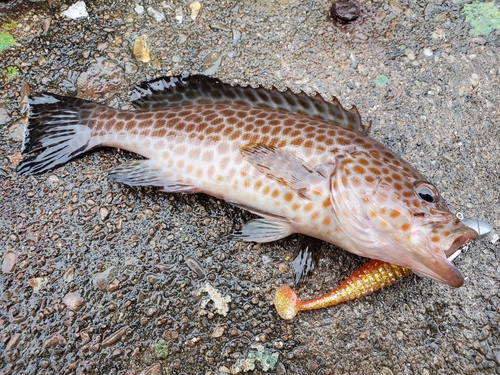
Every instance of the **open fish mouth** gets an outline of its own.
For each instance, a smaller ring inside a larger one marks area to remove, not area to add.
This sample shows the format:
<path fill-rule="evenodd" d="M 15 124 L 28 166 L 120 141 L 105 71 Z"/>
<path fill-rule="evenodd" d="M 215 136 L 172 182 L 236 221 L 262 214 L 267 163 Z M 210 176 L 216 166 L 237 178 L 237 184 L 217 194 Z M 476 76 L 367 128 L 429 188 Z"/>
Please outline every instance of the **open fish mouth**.
<path fill-rule="evenodd" d="M 472 229 L 459 223 L 448 236 L 447 247 L 443 248 L 442 246 L 430 247 L 430 250 L 427 254 L 423 253 L 418 253 L 414 254 L 414 260 L 418 263 L 412 268 L 418 275 L 426 276 L 449 286 L 457 288 L 463 285 L 464 281 L 463 275 L 451 262 L 448 258 L 454 253 L 463 245 L 470 242 L 477 237 L 477 233 Z"/>
<path fill-rule="evenodd" d="M 454 240 L 452 244 L 449 248 L 449 249 L 445 251 L 446 256 L 449 257 L 455 253 L 461 246 L 470 242 L 475 239 L 478 235 L 476 231 L 468 227 L 464 226 L 460 233 Z"/>
<path fill-rule="evenodd" d="M 463 245 L 470 242 L 477 237 L 477 233 L 472 229 L 461 225 L 455 232 L 455 236 L 452 240 L 452 244 L 447 250 L 440 252 L 442 255 L 435 253 L 424 263 L 432 273 L 434 277 L 431 277 L 449 286 L 457 288 L 463 285 L 464 281 L 463 275 L 461 273 L 451 262 L 448 258 L 454 253 Z"/>

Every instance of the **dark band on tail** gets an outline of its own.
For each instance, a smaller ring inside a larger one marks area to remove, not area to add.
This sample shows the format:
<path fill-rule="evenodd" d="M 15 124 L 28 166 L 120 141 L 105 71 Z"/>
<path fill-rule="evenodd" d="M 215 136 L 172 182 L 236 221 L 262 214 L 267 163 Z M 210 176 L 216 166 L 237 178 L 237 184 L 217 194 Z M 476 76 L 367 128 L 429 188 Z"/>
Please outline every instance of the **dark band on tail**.
<path fill-rule="evenodd" d="M 25 131 L 22 149 L 23 156 L 39 152 L 38 155 L 21 162 L 17 169 L 18 174 L 23 175 L 39 174 L 65 163 L 71 159 L 87 151 L 94 146 L 90 145 L 91 130 L 86 124 L 87 120 L 82 125 L 82 110 L 97 106 L 96 104 L 78 98 L 61 96 L 54 94 L 43 93 L 42 95 L 30 98 L 30 107 L 29 120 Z"/>

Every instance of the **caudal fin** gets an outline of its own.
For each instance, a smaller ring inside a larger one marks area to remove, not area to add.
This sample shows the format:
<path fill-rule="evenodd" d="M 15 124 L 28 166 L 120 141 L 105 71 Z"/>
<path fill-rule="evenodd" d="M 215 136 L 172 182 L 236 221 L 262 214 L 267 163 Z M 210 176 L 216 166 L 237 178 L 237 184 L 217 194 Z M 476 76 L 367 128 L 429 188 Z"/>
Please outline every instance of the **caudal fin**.
<path fill-rule="evenodd" d="M 72 97 L 67 97 L 45 93 L 39 96 L 31 97 L 29 103 L 29 119 L 25 131 L 22 149 L 23 156 L 39 152 L 37 155 L 21 162 L 17 169 L 18 174 L 23 175 L 39 174 L 62 164 L 96 146 L 91 144 L 91 129 L 87 124 L 92 112 L 99 104 Z"/>

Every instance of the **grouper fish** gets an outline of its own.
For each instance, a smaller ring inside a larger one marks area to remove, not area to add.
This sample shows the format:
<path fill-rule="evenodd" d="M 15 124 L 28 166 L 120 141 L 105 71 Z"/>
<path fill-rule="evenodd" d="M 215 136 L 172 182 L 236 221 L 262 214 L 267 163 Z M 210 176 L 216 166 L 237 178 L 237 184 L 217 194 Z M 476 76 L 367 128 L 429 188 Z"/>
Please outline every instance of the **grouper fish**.
<path fill-rule="evenodd" d="M 115 147 L 142 155 L 147 159 L 130 161 L 111 170 L 109 176 L 112 180 L 132 186 L 156 186 L 169 193 L 206 193 L 252 212 L 261 217 L 245 224 L 231 238 L 243 241 L 270 242 L 298 233 L 303 235 L 303 251 L 322 240 L 359 255 L 410 269 L 417 273 L 453 287 L 461 286 L 464 280 L 460 271 L 446 258 L 461 246 L 475 238 L 476 232 L 464 225 L 450 212 L 435 186 L 398 155 L 368 136 L 368 127 L 363 125 L 355 106 L 346 111 L 336 99 L 327 102 L 322 97 L 271 89 L 233 86 L 205 76 L 185 75 L 156 79 L 137 86 L 132 95 L 133 110 L 121 110 L 81 99 L 45 93 L 31 97 L 29 101 L 30 114 L 25 133 L 22 154 L 28 157 L 18 165 L 18 174 L 25 175 L 44 173 L 96 147 Z M 304 264 L 309 263 L 311 256 L 306 254 Z"/>

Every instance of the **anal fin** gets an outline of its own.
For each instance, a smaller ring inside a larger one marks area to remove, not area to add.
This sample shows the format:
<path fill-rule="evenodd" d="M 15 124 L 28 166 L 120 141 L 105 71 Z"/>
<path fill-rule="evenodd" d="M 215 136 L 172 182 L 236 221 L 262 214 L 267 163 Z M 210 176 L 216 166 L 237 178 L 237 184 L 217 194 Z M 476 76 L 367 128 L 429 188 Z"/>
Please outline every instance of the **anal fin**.
<path fill-rule="evenodd" d="M 110 179 L 131 186 L 152 186 L 159 187 L 166 192 L 185 193 L 190 194 L 198 192 L 198 188 L 188 181 L 183 181 L 179 173 L 171 170 L 168 166 L 161 162 L 156 160 L 135 160 L 121 165 L 111 170 L 108 175 Z"/>

